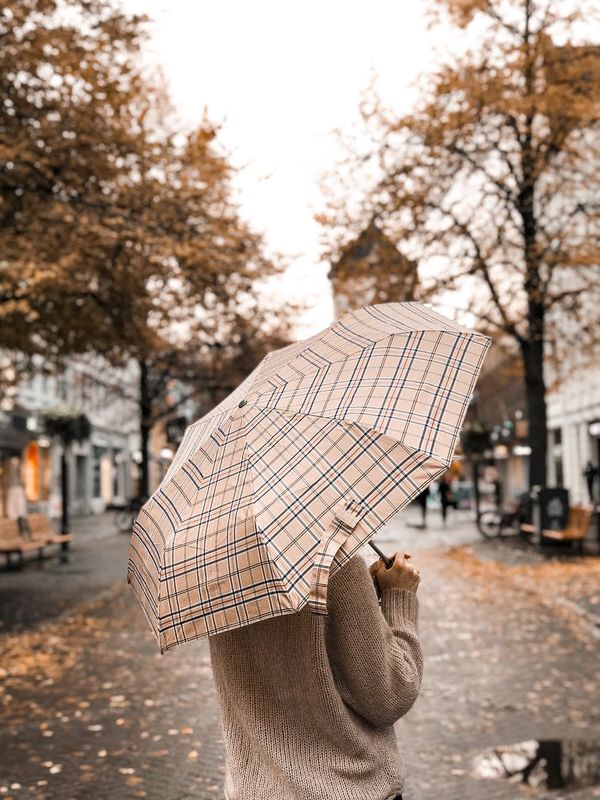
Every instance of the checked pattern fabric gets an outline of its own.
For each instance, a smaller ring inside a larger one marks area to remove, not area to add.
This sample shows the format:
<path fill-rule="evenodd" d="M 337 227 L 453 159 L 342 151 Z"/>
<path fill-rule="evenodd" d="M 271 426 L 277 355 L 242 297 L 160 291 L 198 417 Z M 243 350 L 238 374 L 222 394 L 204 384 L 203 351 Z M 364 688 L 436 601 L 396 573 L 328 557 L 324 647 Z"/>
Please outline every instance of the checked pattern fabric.
<path fill-rule="evenodd" d="M 286 613 L 295 613 L 308 604 L 314 613 L 327 614 L 327 586 L 330 575 L 340 568 L 396 513 L 449 466 L 489 340 L 478 333 L 464 329 L 419 303 L 393 303 L 366 307 L 350 313 L 314 337 L 269 354 L 232 394 L 188 429 L 163 482 L 140 511 L 133 528 L 127 578 L 138 597 L 163 652 L 179 644 Z"/>

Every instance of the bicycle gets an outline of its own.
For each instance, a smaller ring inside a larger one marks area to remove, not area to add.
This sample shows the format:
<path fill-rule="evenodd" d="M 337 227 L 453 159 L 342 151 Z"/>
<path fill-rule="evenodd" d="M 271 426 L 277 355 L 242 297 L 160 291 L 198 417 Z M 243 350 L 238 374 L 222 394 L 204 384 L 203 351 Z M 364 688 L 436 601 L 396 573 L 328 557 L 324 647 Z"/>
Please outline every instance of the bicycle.
<path fill-rule="evenodd" d="M 125 506 L 115 509 L 113 518 L 114 524 L 117 530 L 122 533 L 130 533 L 133 527 L 134 521 L 145 502 L 145 498 L 141 497 L 137 497 L 131 499 Z"/>
<path fill-rule="evenodd" d="M 485 511 L 480 515 L 477 521 L 478 531 L 487 539 L 496 538 L 506 534 L 517 534 L 521 532 L 521 525 L 527 521 L 526 507 L 524 501 L 520 499 L 516 501 L 511 508 L 500 509 L 496 509 Z"/>

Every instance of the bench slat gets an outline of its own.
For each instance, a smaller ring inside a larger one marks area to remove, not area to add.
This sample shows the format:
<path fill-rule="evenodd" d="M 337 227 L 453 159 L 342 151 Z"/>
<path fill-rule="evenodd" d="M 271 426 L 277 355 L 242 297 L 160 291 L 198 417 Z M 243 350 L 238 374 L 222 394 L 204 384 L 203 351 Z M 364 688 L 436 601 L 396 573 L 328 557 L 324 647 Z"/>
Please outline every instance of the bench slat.
<path fill-rule="evenodd" d="M 589 530 L 592 519 L 592 508 L 587 506 L 575 506 L 570 509 L 567 527 L 561 530 L 542 530 L 542 537 L 558 540 L 565 540 L 574 541 L 583 540 L 586 536 Z"/>
<path fill-rule="evenodd" d="M 69 542 L 74 538 L 71 534 L 56 534 L 53 528 L 50 520 L 47 515 L 38 513 L 39 514 L 31 514 L 27 516 L 27 525 L 33 540 L 40 541 L 50 544 L 55 544 Z"/>

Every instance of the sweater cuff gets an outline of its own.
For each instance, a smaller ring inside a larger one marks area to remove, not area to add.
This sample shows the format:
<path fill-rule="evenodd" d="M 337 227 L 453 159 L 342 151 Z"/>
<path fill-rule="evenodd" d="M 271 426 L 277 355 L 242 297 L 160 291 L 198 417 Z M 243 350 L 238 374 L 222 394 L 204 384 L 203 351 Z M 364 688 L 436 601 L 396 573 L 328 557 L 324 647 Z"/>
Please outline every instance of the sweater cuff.
<path fill-rule="evenodd" d="M 392 588 L 386 588 L 382 590 L 380 603 L 382 612 L 387 621 L 391 624 L 397 621 L 404 621 L 412 623 L 416 625 L 418 620 L 419 606 L 418 598 L 415 592 L 406 589 Z"/>

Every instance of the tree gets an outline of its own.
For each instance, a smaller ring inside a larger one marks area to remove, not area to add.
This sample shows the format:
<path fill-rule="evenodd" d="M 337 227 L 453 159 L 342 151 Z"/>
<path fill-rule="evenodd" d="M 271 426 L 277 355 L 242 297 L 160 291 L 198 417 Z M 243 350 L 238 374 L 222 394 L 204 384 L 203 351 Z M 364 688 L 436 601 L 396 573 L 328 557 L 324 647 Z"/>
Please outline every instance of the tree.
<path fill-rule="evenodd" d="M 134 117 L 137 99 L 147 90 L 138 69 L 140 44 L 144 37 L 141 17 L 123 15 L 109 0 L 6 0 L 0 10 L 0 346 L 26 354 L 41 353 L 51 358 L 93 349 L 108 353 L 119 346 L 107 287 L 88 255 L 98 229 L 104 225 L 107 198 L 124 172 L 134 173 L 145 145 Z"/>
<path fill-rule="evenodd" d="M 139 370 L 140 435 L 142 456 L 140 490 L 145 496 L 150 493 L 149 442 L 151 429 L 158 421 L 173 413 L 165 397 L 170 382 L 186 383 L 196 395 L 203 373 L 203 363 L 213 341 L 232 334 L 241 308 L 255 306 L 258 319 L 264 318 L 255 297 L 258 283 L 282 270 L 277 258 L 266 255 L 263 239 L 242 220 L 231 190 L 232 167 L 218 146 L 217 129 L 205 119 L 200 127 L 186 136 L 167 135 L 148 148 L 142 171 L 127 180 L 119 188 L 102 229 L 98 231 L 93 250 L 99 260 L 107 252 L 111 254 L 110 273 L 106 276 L 122 351 L 137 362 Z M 151 130 L 145 136 L 152 143 Z"/>
<path fill-rule="evenodd" d="M 529 422 L 530 484 L 545 485 L 547 448 L 546 379 L 544 367 L 563 365 L 576 344 L 580 364 L 586 351 L 591 352 L 597 338 L 600 276 L 600 47 L 581 35 L 592 30 L 589 22 L 598 16 L 592 3 L 571 4 L 565 0 L 436 0 L 431 5 L 444 21 L 463 28 L 471 46 L 424 79 L 420 100 L 412 113 L 401 115 L 386 109 L 373 91 L 362 106 L 363 119 L 374 137 L 369 147 L 351 154 L 354 186 L 361 166 L 377 176 L 360 202 L 349 212 L 348 203 L 333 196 L 328 212 L 320 216 L 328 232 L 330 253 L 346 238 L 342 226 L 358 229 L 374 217 L 382 220 L 395 239 L 410 242 L 413 253 L 430 266 L 429 296 L 468 298 L 466 310 L 475 315 L 482 329 L 501 339 L 508 337 L 515 342 L 523 364 Z"/>
<path fill-rule="evenodd" d="M 142 442 L 142 492 L 149 492 L 149 434 L 168 384 L 189 376 L 191 363 L 200 363 L 215 316 L 220 317 L 220 334 L 227 330 L 233 309 L 246 307 L 253 299 L 257 282 L 281 270 L 278 259 L 266 255 L 263 239 L 242 220 L 231 189 L 232 166 L 217 142 L 218 129 L 205 118 L 197 129 L 183 135 L 171 125 L 169 99 L 158 75 L 143 75 L 138 67 L 145 20 L 120 13 L 110 0 L 29 0 L 25 2 L 5 3 L 0 18 L 0 348 L 44 357 L 47 368 L 60 366 L 65 357 L 96 352 L 113 363 L 137 362 L 139 370 L 140 433 Z"/>

